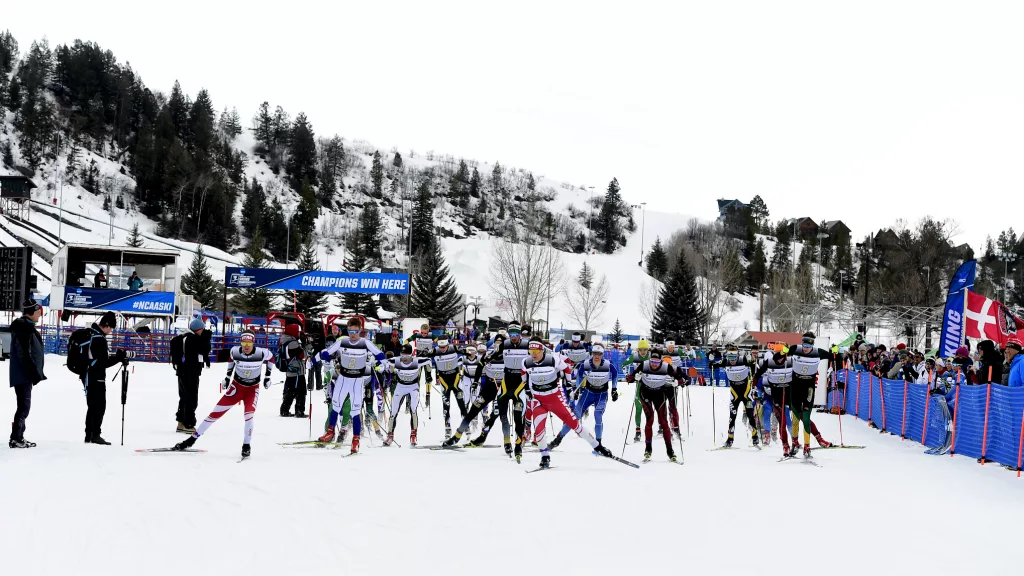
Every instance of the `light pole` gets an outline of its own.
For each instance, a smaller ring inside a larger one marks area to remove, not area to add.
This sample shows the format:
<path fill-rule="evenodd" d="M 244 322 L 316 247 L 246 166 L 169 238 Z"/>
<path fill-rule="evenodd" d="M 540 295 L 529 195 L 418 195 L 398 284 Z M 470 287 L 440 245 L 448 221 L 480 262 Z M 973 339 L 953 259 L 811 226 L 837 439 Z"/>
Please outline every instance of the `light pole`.
<path fill-rule="evenodd" d="M 925 297 L 925 305 L 930 306 L 929 292 L 930 290 L 930 278 L 931 266 L 923 266 L 922 270 L 926 271 Z"/>
<path fill-rule="evenodd" d="M 1016 261 L 1016 255 L 1012 253 L 1003 252 L 998 258 L 1004 262 L 1004 293 L 1003 300 L 1004 306 L 1008 301 L 1008 263 Z"/>
<path fill-rule="evenodd" d="M 829 237 L 829 234 L 824 232 L 820 232 L 817 234 L 818 244 L 818 271 L 817 286 L 818 306 L 818 310 L 817 333 L 820 333 L 821 328 L 821 305 L 822 295 L 820 283 L 821 281 L 822 255 L 822 239 Z"/>
<path fill-rule="evenodd" d="M 287 227 L 286 250 L 286 259 L 285 264 L 287 268 L 288 263 L 290 260 L 290 230 L 291 218 L 292 214 L 289 214 L 287 221 Z"/>
<path fill-rule="evenodd" d="M 545 323 L 545 339 L 550 339 L 550 313 L 551 291 L 551 282 L 553 259 L 553 248 L 552 244 L 553 232 L 553 225 L 549 227 L 549 235 L 548 258 L 549 259 L 547 289 L 547 307 Z"/>
<path fill-rule="evenodd" d="M 587 247 L 587 254 L 589 255 L 592 248 L 592 243 L 590 239 L 593 232 L 593 201 L 594 187 L 592 186 L 587 187 L 590 191 L 590 212 L 588 224 Z"/>
<path fill-rule="evenodd" d="M 845 271 L 841 269 L 839 271 L 840 282 L 839 283 L 839 293 L 838 291 L 839 299 L 838 303 L 836 307 L 841 309 L 842 304 L 844 281 Z"/>
<path fill-rule="evenodd" d="M 645 224 L 645 213 L 646 201 L 639 204 L 642 210 L 642 231 L 641 236 L 640 259 L 637 266 L 643 267 L 644 246 Z M 636 205 L 633 206 L 636 207 Z"/>

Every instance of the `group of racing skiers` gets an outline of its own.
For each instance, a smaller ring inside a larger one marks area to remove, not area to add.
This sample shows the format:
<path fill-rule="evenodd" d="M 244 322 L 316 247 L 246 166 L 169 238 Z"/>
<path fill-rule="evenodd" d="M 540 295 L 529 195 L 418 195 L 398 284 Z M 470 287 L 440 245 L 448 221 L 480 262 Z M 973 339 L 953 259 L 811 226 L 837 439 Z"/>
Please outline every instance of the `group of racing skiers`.
<path fill-rule="evenodd" d="M 505 453 L 521 461 L 524 442 L 540 447 L 542 469 L 550 466 L 550 450 L 558 446 L 570 429 L 590 444 L 595 455 L 615 457 L 602 443 L 607 400 L 617 401 L 620 378 L 635 384 L 636 443 L 641 437 L 641 412 L 647 421 L 644 430 L 645 460 L 651 459 L 655 418 L 670 461 L 677 461 L 672 436 L 681 437 L 677 390 L 693 381 L 693 371 L 687 369 L 688 357 L 672 342 L 653 348 L 643 339 L 622 364 L 623 375 L 605 355 L 603 345 L 586 343 L 579 333 L 553 349 L 515 320 L 486 344 L 471 342 L 460 351 L 447 335 L 431 336 L 428 325 L 386 354 L 367 338 L 358 317 L 346 322 L 344 335 L 340 321 L 332 325 L 323 351 L 310 355 L 309 361 L 323 365 L 323 384 L 330 410 L 319 444 L 341 443 L 352 425 L 351 453 L 358 453 L 364 415 L 385 447 L 395 444 L 395 431 L 404 406 L 410 420 L 410 443 L 416 447 L 421 377 L 426 381 L 426 400 L 428 408 L 435 374 L 442 400 L 446 439 L 438 449 L 458 447 L 465 434 L 476 434 L 465 446 L 482 447 L 497 419 L 501 420 Z M 814 347 L 814 333 L 807 332 L 800 345 L 747 355 L 730 344 L 724 354 L 712 348 L 709 367 L 724 372 L 731 394 L 728 436 L 724 448 L 732 448 L 739 407 L 742 403 L 753 446 L 769 443 L 777 424 L 785 457 L 799 453 L 798 429 L 803 422 L 805 458 L 810 456 L 809 440 L 812 433 L 821 446 L 828 447 L 810 418 L 820 360 L 834 361 L 833 353 Z M 240 345 L 232 348 L 221 400 L 193 434 L 174 449 L 189 450 L 199 437 L 231 407 L 241 401 L 245 406 L 245 434 L 242 455 L 248 458 L 262 365 L 267 365 L 262 384 L 269 386 L 272 352 L 255 346 L 255 334 L 243 331 Z M 461 420 L 452 434 L 450 397 L 454 395 Z M 557 433 L 547 434 L 548 415 L 555 415 L 563 425 Z M 592 409 L 595 423 L 593 432 L 581 423 Z M 791 421 L 793 443 L 788 443 L 787 426 Z M 301 348 L 296 348 L 297 359 L 306 360 Z M 383 407 L 388 406 L 391 417 L 385 422 Z M 377 414 L 373 408 L 374 394 L 377 398 Z"/>

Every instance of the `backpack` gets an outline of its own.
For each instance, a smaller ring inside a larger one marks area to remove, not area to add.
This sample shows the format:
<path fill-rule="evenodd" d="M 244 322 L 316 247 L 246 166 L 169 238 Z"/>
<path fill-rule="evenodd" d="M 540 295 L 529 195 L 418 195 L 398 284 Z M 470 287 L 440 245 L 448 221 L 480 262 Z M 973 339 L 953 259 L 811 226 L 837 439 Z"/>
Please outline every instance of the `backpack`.
<path fill-rule="evenodd" d="M 170 362 L 176 371 L 182 364 L 182 360 L 184 355 L 184 341 L 186 334 L 182 333 L 172 338 L 170 342 Z"/>
<path fill-rule="evenodd" d="M 82 328 L 73 332 L 69 338 L 68 343 L 68 357 L 66 365 L 71 372 L 79 376 L 84 376 L 88 370 L 92 363 L 89 350 L 93 336 L 92 330 L 88 328 Z"/>
<path fill-rule="evenodd" d="M 295 340 L 289 336 L 287 337 L 282 337 L 279 342 L 278 349 L 274 359 L 274 363 L 278 370 L 282 372 L 288 372 L 290 360 L 286 356 L 287 345 Z"/>

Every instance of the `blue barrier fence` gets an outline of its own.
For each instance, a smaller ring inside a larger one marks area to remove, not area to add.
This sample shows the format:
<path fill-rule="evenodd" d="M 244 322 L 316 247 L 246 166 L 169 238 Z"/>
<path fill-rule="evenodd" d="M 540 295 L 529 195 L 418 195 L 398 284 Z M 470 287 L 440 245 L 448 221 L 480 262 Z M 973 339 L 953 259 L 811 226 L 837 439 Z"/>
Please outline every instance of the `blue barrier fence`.
<path fill-rule="evenodd" d="M 927 385 L 878 378 L 867 372 L 840 370 L 836 376 L 842 387 L 828 395 L 826 409 L 842 406 L 846 413 L 875 424 L 878 428 L 913 440 L 930 448 L 941 446 L 945 438 L 947 424 L 939 403 L 948 402 L 943 395 L 929 394 Z M 1024 416 L 1024 388 L 1010 388 L 999 385 L 966 385 L 960 385 L 956 400 L 949 403 L 949 411 L 953 416 L 953 453 L 976 458 L 983 458 L 1017 469 L 1022 455 L 1022 420 Z"/>

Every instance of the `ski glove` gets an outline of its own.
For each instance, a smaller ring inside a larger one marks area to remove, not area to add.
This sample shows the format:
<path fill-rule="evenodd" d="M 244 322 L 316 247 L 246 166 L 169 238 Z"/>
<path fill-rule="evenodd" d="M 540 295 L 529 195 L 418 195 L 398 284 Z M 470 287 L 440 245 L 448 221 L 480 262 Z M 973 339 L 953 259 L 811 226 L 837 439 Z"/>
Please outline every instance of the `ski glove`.
<path fill-rule="evenodd" d="M 612 400 L 613 402 L 618 400 L 619 395 L 617 389 L 613 388 L 612 387 L 611 394 Z"/>
<path fill-rule="evenodd" d="M 266 375 L 263 381 L 263 385 L 265 389 L 269 389 L 270 385 L 270 380 L 271 380 L 269 375 Z"/>
<path fill-rule="evenodd" d="M 323 350 L 319 355 L 320 359 L 325 362 L 330 360 L 331 356 L 326 350 Z"/>
<path fill-rule="evenodd" d="M 226 377 L 225 378 L 221 386 L 221 393 L 225 392 L 228 388 L 230 384 L 230 378 Z"/>

